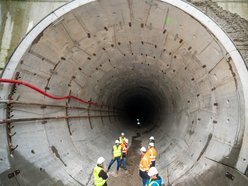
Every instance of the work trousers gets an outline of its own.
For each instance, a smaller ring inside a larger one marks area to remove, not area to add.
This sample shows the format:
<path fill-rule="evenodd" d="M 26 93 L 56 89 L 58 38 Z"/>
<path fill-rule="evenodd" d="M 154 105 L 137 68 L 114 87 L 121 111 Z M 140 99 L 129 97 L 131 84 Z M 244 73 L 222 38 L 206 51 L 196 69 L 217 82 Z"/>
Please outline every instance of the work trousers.
<path fill-rule="evenodd" d="M 126 153 L 122 153 L 122 156 L 121 165 L 125 170 L 126 166 L 126 155 L 127 157 Z"/>
<path fill-rule="evenodd" d="M 142 179 L 143 186 L 145 186 L 147 181 L 150 179 L 150 178 L 147 172 L 145 171 L 143 171 L 139 170 L 139 174 Z"/>
<path fill-rule="evenodd" d="M 108 167 L 108 171 L 109 171 L 114 162 L 117 161 L 117 172 L 119 169 L 121 161 L 121 157 L 114 157 L 116 158 L 112 159 L 111 160 Z"/>

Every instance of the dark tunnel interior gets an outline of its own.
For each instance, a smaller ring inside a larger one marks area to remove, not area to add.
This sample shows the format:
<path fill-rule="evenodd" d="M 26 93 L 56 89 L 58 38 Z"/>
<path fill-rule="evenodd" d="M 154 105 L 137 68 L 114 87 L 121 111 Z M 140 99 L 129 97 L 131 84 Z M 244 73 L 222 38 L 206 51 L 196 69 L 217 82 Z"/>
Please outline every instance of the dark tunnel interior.
<path fill-rule="evenodd" d="M 161 118 L 161 111 L 164 110 L 165 105 L 161 103 L 166 103 L 166 99 L 163 95 L 158 93 L 155 88 L 151 89 L 144 86 L 139 86 L 130 88 L 127 89 L 119 90 L 120 94 L 116 92 L 112 97 L 117 97 L 117 101 L 113 103 L 113 108 L 119 108 L 120 112 L 119 120 L 125 125 L 132 127 L 135 126 L 135 128 L 149 128 L 158 123 L 158 119 Z"/>
<path fill-rule="evenodd" d="M 71 95 L 97 104 L 84 104 L 72 99 L 60 101 L 51 99 L 23 86 L 1 85 L 0 92 L 3 106 L 0 110 L 2 114 L 4 124 L 0 130 L 3 159 L 4 165 L 2 169 L 5 173 L 0 175 L 0 184 L 11 185 L 15 180 L 9 180 L 6 175 L 16 168 L 22 171 L 18 178 L 22 185 L 28 185 L 27 182 L 35 183 L 37 176 L 39 185 L 48 185 L 52 182 L 60 182 L 66 185 L 92 185 L 93 180 L 92 171 L 98 157 L 104 157 L 107 164 L 111 159 L 111 150 L 116 139 L 124 132 L 137 158 L 139 163 L 139 150 L 142 145 L 147 147 L 150 136 L 154 136 L 158 150 L 157 167 L 166 184 L 180 186 L 186 182 L 190 185 L 207 185 L 215 179 L 217 185 L 230 185 L 223 172 L 231 170 L 220 163 L 227 162 L 234 167 L 230 162 L 238 162 L 236 168 L 245 169 L 246 146 L 241 150 L 245 128 L 247 128 L 246 103 L 247 88 L 242 86 L 247 80 L 245 67 L 239 66 L 241 61 L 235 48 L 224 33 L 216 34 L 219 27 L 206 16 L 183 1 L 174 0 L 170 2 L 137 0 L 133 1 L 102 0 L 89 2 L 85 1 L 73 1 L 50 15 L 29 33 L 13 55 L 3 74 L 3 78 L 16 78 L 34 85 L 52 95 L 63 96 Z M 33 173 L 30 165 L 46 172 Z M 232 170 L 232 174 L 238 177 L 238 172 Z M 13 102 L 8 101 L 9 95 L 13 98 Z M 9 157 L 9 152 L 13 153 L 13 157 Z M 135 184 L 141 180 L 132 180 Z M 134 175 L 138 176 L 134 170 Z"/>
<path fill-rule="evenodd" d="M 135 121 L 137 121 L 137 125 L 139 120 L 140 122 L 140 124 L 145 125 L 153 121 L 154 117 L 154 114 L 156 114 L 155 109 L 156 108 L 152 100 L 142 95 L 138 95 L 133 95 L 132 96 L 127 98 L 127 100 L 125 100 L 124 106 L 123 108 L 124 114 L 129 121 L 135 123 Z"/>
<path fill-rule="evenodd" d="M 129 96 L 125 97 L 125 99 L 120 100 L 124 103 L 121 103 L 122 107 L 122 109 L 121 107 L 122 112 L 121 116 L 124 121 L 126 121 L 131 124 L 136 124 L 141 127 L 144 126 L 154 123 L 154 119 L 158 117 L 159 111 L 159 107 L 155 104 L 153 99 L 154 95 L 150 95 L 144 94 L 140 91 L 141 92 L 131 92 Z"/>

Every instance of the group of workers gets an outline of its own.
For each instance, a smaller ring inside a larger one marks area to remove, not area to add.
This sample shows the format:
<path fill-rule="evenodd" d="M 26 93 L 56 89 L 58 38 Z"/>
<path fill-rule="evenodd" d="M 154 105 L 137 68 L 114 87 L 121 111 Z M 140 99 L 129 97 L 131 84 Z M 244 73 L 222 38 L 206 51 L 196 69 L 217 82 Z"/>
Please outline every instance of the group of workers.
<path fill-rule="evenodd" d="M 115 141 L 115 145 L 113 146 L 112 153 L 112 158 L 109 164 L 107 171 L 108 172 L 115 161 L 117 161 L 117 169 L 116 173 L 118 176 L 119 170 L 119 169 L 122 165 L 122 168 L 126 170 L 126 159 L 128 151 L 128 146 L 127 148 L 128 143 L 128 139 L 126 138 L 124 133 L 121 133 L 121 135 L 118 140 Z"/>
<path fill-rule="evenodd" d="M 158 172 L 155 166 L 156 158 L 157 154 L 155 146 L 155 140 L 153 136 L 152 135 L 149 139 L 148 149 L 146 149 L 143 145 L 140 150 L 141 160 L 139 166 L 139 174 L 142 179 L 143 186 L 161 186 L 162 184 L 162 179 L 158 174 Z"/>
<path fill-rule="evenodd" d="M 104 165 L 105 160 L 103 157 L 99 157 L 97 161 L 97 165 L 95 167 L 93 171 L 94 179 L 94 185 L 97 186 L 107 186 L 107 183 L 108 173 L 111 167 L 114 163 L 116 160 L 117 162 L 117 166 L 116 175 L 118 175 L 120 167 L 126 170 L 126 160 L 128 152 L 128 139 L 126 138 L 124 133 L 121 133 L 121 135 L 118 140 L 116 140 L 114 145 L 112 149 L 112 158 L 110 162 L 106 171 L 105 172 Z M 155 141 L 153 136 L 152 135 L 149 139 L 148 149 L 144 148 L 146 147 L 141 147 L 140 151 L 141 159 L 139 166 L 139 174 L 142 179 L 143 186 L 161 186 L 162 184 L 162 180 L 158 173 L 157 169 L 155 167 L 156 156 Z"/>

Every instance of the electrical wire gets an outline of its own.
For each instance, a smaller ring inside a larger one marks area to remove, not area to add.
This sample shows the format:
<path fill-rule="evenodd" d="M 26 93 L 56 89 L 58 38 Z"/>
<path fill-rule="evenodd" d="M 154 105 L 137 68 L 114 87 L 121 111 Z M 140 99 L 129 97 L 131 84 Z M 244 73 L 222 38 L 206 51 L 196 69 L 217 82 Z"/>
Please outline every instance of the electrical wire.
<path fill-rule="evenodd" d="M 37 87 L 27 82 L 21 80 L 11 79 L 0 78 L 0 82 L 5 83 L 21 84 L 34 90 L 42 94 L 47 97 L 51 98 L 52 99 L 60 100 L 69 99 L 73 99 L 86 104 L 98 106 L 102 106 L 96 103 L 97 102 L 87 101 L 82 99 L 75 96 L 70 95 L 64 96 L 58 96 L 52 95 Z"/>

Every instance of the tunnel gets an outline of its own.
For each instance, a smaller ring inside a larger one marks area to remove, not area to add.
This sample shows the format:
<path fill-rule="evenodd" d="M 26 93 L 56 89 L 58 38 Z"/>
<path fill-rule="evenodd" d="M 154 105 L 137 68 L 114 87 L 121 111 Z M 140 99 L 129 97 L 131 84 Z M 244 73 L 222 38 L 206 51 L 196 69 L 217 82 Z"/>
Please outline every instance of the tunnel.
<path fill-rule="evenodd" d="M 154 135 L 158 154 L 156 166 L 166 185 L 247 185 L 248 163 L 248 108 L 248 75 L 244 60 L 233 42 L 217 23 L 191 4 L 180 0 L 75 0 L 64 5 L 47 16 L 27 33 L 12 55 L 2 74 L 2 78 L 25 81 L 52 95 L 61 96 L 69 95 L 84 99 L 86 104 L 72 98 L 60 100 L 52 99 L 22 84 L 0 83 L 0 150 L 1 154 L 0 165 L 0 185 L 92 185 L 93 178 L 92 171 L 98 157 L 104 156 L 107 164 L 111 158 L 111 149 L 116 139 L 124 132 L 132 145 L 135 139 L 141 142 L 135 151 L 138 155 L 140 146 L 147 146 L 149 137 Z M 135 179 L 128 185 L 140 185 L 141 181 L 137 183 Z M 135 170 L 132 174 L 138 174 Z"/>

